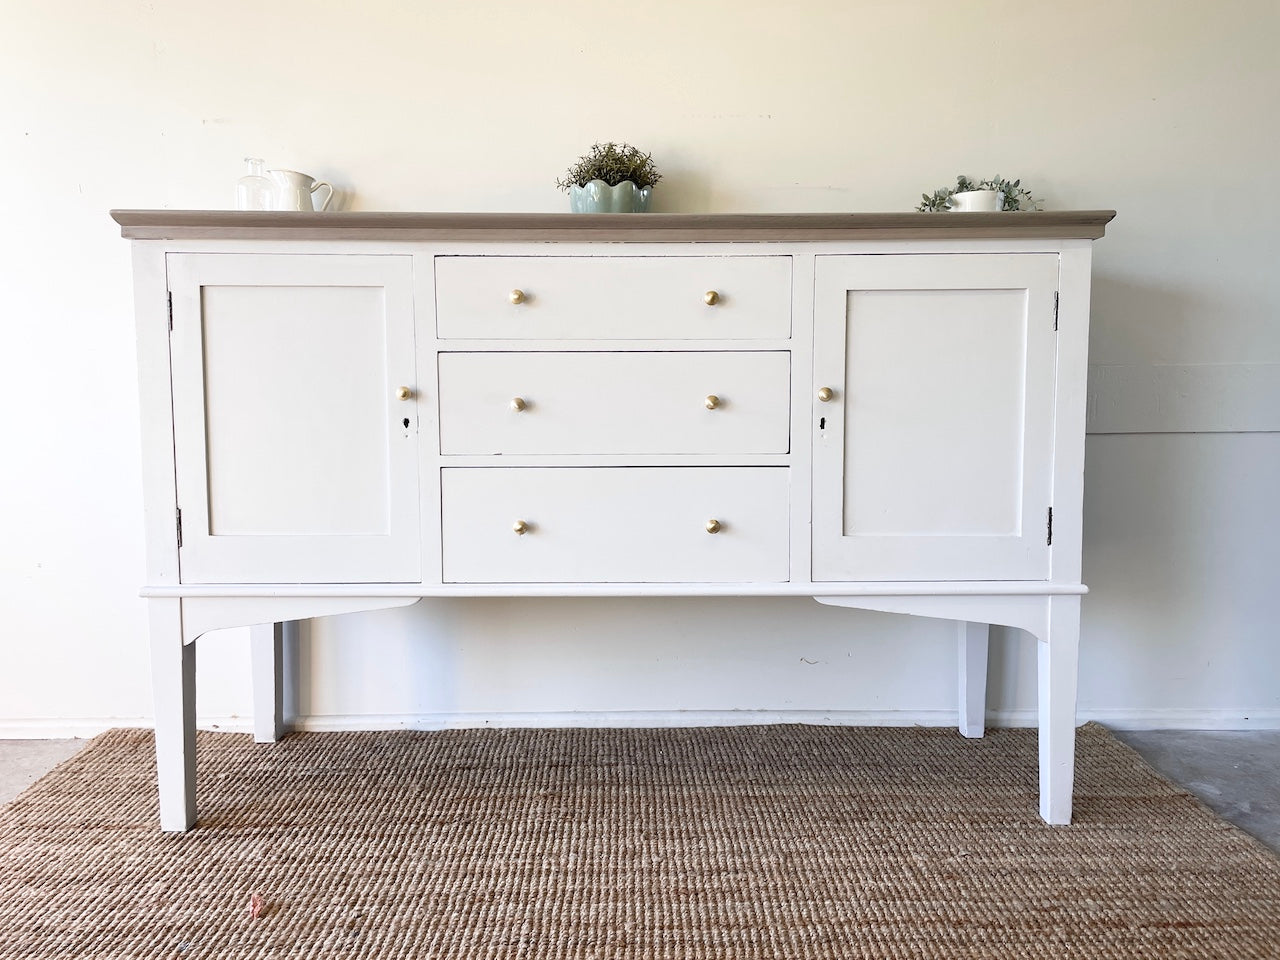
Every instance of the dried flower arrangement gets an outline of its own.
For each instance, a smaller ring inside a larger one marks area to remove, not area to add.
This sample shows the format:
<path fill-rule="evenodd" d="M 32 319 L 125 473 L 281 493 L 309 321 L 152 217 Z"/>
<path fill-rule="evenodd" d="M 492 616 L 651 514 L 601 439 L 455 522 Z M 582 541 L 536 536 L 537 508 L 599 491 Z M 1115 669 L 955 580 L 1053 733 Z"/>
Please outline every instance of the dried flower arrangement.
<path fill-rule="evenodd" d="M 638 188 L 651 187 L 661 179 L 651 156 L 625 143 L 620 144 L 609 142 L 593 144 L 590 151 L 569 168 L 563 179 L 555 181 L 560 190 L 569 191 L 572 186 L 584 187 L 593 180 L 601 180 L 612 187 L 628 180 L 634 182 Z"/>

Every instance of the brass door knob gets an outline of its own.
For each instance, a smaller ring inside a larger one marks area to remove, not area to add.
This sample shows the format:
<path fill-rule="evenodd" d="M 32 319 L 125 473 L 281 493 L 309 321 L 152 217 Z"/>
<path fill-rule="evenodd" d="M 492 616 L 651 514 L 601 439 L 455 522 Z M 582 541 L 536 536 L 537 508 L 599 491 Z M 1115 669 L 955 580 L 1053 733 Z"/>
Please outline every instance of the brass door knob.
<path fill-rule="evenodd" d="M 520 397 L 516 397 L 511 400 L 510 405 L 511 409 L 515 412 L 520 412 L 525 410 L 528 406 L 526 401 Z"/>
<path fill-rule="evenodd" d="M 706 522 L 705 527 L 706 531 L 710 534 L 717 534 L 722 528 L 721 522 L 717 519 L 711 519 Z"/>
<path fill-rule="evenodd" d="M 704 293 L 704 301 L 708 306 L 713 306 L 719 303 L 721 298 L 719 293 L 713 289 Z"/>
<path fill-rule="evenodd" d="M 834 396 L 834 391 L 828 387 L 821 387 L 817 393 L 818 399 L 822 402 L 828 402 L 832 400 Z"/>
<path fill-rule="evenodd" d="M 706 397 L 704 402 L 707 409 L 713 410 L 719 407 L 722 402 L 718 396 L 714 395 L 710 395 Z"/>
<path fill-rule="evenodd" d="M 525 520 L 519 519 L 513 523 L 512 528 L 513 532 L 518 535 L 523 535 L 530 530 L 530 525 Z"/>
<path fill-rule="evenodd" d="M 404 401 L 408 400 L 413 396 L 413 392 L 411 388 L 407 386 L 399 386 L 396 391 L 396 395 L 399 400 Z"/>
<path fill-rule="evenodd" d="M 510 292 L 509 297 L 510 303 L 514 305 L 518 305 L 525 302 L 527 298 L 526 294 L 521 289 L 514 289 Z"/>

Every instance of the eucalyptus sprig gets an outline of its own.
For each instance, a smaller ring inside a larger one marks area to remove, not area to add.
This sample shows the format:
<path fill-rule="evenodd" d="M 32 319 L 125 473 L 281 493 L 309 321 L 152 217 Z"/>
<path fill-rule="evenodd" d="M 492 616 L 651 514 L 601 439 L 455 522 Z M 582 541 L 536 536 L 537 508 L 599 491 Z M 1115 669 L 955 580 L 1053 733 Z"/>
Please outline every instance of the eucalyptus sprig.
<path fill-rule="evenodd" d="M 943 187 L 936 190 L 931 194 L 922 194 L 922 201 L 916 209 L 923 212 L 940 212 L 950 210 L 951 199 L 956 193 L 980 190 L 994 190 L 1003 194 L 1003 202 L 1002 211 L 1039 210 L 1042 200 L 1034 198 L 1030 192 L 1020 186 L 1020 180 L 1009 181 L 997 176 L 988 179 L 977 181 L 964 175 L 959 175 L 953 188 Z"/>
<path fill-rule="evenodd" d="M 923 212 L 944 212 L 950 209 L 949 201 L 956 190 L 944 187 L 936 190 L 931 194 L 922 194 L 922 202 L 917 206 L 917 210 Z"/>
<path fill-rule="evenodd" d="M 594 179 L 602 180 L 612 187 L 629 179 L 640 188 L 656 184 L 661 178 L 649 153 L 645 153 L 625 143 L 620 144 L 609 142 L 593 144 L 590 151 L 569 168 L 564 178 L 556 181 L 557 188 L 568 192 L 571 186 L 584 186 Z"/>

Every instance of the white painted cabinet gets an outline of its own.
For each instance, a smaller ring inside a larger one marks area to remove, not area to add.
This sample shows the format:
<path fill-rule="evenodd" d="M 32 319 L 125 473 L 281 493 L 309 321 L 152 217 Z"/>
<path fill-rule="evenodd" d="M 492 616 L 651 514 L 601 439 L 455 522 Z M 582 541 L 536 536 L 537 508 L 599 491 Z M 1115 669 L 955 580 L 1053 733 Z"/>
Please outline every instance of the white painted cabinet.
<path fill-rule="evenodd" d="M 173 327 L 171 335 L 175 461 L 182 581 L 187 583 L 417 581 L 420 577 L 417 409 L 397 396 L 397 388 L 415 384 L 411 258 L 403 256 L 172 254 L 166 258 Z"/>
<path fill-rule="evenodd" d="M 253 625 L 263 739 L 278 735 L 281 622 L 406 603 L 433 596 L 808 596 L 826 604 L 957 620 L 961 732 L 982 735 L 987 624 L 1022 628 L 1039 648 L 1041 816 L 1055 824 L 1070 820 L 1080 595 L 1080 548 L 1090 251 L 1112 213 L 688 216 L 318 214 L 116 211 L 134 249 L 152 641 L 162 826 L 179 831 L 195 824 L 194 641 L 216 627 Z"/>
<path fill-rule="evenodd" d="M 819 256 L 816 264 L 814 336 L 817 428 L 814 441 L 813 565 L 815 581 L 910 580 L 1046 580 L 1049 574 L 1057 330 L 1058 256 L 1054 254 L 979 254 Z"/>

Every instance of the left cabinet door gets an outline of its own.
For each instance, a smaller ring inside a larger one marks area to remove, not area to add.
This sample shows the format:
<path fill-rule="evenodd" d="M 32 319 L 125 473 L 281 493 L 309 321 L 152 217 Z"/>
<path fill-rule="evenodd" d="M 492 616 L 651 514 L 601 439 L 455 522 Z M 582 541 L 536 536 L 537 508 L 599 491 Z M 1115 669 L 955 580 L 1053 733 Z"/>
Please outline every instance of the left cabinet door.
<path fill-rule="evenodd" d="M 416 582 L 421 578 L 412 263 L 408 256 L 249 254 L 169 254 L 166 266 L 172 306 L 171 356 L 177 496 L 180 515 L 180 572 L 184 583 Z"/>

